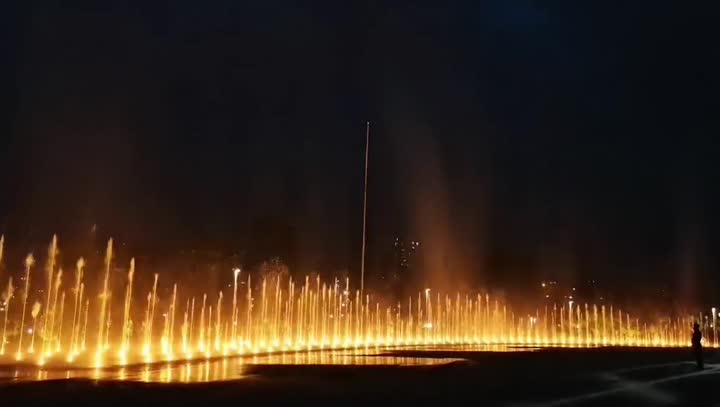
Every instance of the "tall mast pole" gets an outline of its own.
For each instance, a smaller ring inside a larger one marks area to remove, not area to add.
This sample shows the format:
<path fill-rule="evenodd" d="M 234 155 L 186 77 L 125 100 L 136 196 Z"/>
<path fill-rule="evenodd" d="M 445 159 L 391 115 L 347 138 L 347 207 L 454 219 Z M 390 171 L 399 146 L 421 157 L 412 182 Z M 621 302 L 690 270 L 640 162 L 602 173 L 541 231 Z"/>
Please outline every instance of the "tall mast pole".
<path fill-rule="evenodd" d="M 360 287 L 361 297 L 364 290 L 365 259 L 366 245 L 366 229 L 367 207 L 367 195 L 368 173 L 369 145 L 370 122 L 366 121 L 366 141 L 365 156 L 364 179 L 363 211 L 363 229 L 362 242 L 361 265 L 361 278 Z"/>

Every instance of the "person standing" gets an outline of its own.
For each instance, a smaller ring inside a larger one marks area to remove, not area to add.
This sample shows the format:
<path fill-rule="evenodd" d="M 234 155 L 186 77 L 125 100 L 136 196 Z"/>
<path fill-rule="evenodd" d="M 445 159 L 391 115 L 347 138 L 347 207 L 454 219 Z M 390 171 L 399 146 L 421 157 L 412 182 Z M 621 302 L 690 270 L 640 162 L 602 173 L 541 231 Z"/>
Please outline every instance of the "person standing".
<path fill-rule="evenodd" d="M 703 369 L 704 367 L 702 351 L 702 334 L 699 328 L 699 324 L 696 322 L 693 326 L 693 331 L 691 339 L 692 348 L 695 355 L 697 365 L 698 369 Z"/>

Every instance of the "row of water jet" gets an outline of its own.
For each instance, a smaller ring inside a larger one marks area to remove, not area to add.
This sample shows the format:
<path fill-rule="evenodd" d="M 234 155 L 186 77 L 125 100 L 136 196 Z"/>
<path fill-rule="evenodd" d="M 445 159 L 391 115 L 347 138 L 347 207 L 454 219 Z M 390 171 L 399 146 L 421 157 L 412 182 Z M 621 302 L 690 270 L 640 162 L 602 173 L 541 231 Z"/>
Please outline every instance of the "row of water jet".
<path fill-rule="evenodd" d="M 140 294 L 140 305 L 134 301 L 133 281 L 144 275 L 132 259 L 118 292 L 124 292 L 122 311 L 115 315 L 122 322 L 112 329 L 113 310 L 111 305 L 113 250 L 112 239 L 107 244 L 100 291 L 90 296 L 85 289 L 85 260 L 78 259 L 68 297 L 63 284 L 63 271 L 57 264 L 58 249 L 57 238 L 53 236 L 45 269 L 44 305 L 29 296 L 35 259 L 29 254 L 25 261 L 22 294 L 18 297 L 11 277 L 3 293 L 4 311 L 1 354 L 9 354 L 12 348 L 16 360 L 28 360 L 43 364 L 49 361 L 98 366 L 252 353 L 381 346 L 448 344 L 515 344 L 551 346 L 686 346 L 690 324 L 699 317 L 705 334 L 717 347 L 716 310 L 709 319 L 703 314 L 643 321 L 626 311 L 610 305 L 566 303 L 543 306 L 530 313 L 517 313 L 506 303 L 488 294 L 441 293 L 427 289 L 399 303 L 383 304 L 370 294 L 351 289 L 349 280 L 324 282 L 320 278 L 295 280 L 278 276 L 260 276 L 254 286 L 252 277 L 235 268 L 226 278 L 232 283 L 232 304 L 226 304 L 224 291 L 197 294 L 196 287 L 186 288 L 173 281 L 171 293 L 163 297 L 158 293 L 159 275 L 146 273 L 153 278 L 152 289 Z M 72 298 L 72 320 L 65 312 L 65 297 Z M 40 352 L 34 349 L 36 333 L 41 341 Z M 11 307 L 13 299 L 20 303 L 19 310 Z M 28 316 L 28 300 L 35 301 Z"/>

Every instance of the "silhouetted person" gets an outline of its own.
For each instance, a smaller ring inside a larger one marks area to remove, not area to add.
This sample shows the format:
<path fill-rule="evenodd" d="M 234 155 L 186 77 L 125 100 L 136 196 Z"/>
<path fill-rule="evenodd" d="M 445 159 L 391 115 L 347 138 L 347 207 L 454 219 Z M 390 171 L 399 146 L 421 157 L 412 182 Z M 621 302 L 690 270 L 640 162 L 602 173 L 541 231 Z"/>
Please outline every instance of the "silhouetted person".
<path fill-rule="evenodd" d="M 698 369 L 703 369 L 704 365 L 703 361 L 702 348 L 701 339 L 702 341 L 702 334 L 699 328 L 699 323 L 694 323 L 692 336 L 691 341 L 692 346 L 695 356 Z"/>

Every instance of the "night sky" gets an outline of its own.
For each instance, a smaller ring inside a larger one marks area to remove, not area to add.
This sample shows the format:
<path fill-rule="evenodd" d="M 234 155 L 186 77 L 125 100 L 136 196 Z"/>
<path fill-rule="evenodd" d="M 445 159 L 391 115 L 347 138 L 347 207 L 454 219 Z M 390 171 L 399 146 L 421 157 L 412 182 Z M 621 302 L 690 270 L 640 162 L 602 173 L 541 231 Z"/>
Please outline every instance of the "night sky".
<path fill-rule="evenodd" d="M 414 2 L 166 1 L 68 7 L 53 1 L 3 7 L 0 77 L 0 224 L 11 249 L 23 252 L 47 243 L 55 231 L 67 248 L 86 240 L 94 223 L 101 238 L 113 236 L 140 255 L 169 255 L 191 249 L 240 253 L 247 264 L 278 254 L 296 271 L 358 272 L 362 221 L 362 183 L 366 119 L 371 122 L 368 270 L 378 270 L 395 236 L 421 241 L 425 279 L 505 286 L 547 278 L 598 279 L 614 285 L 667 287 L 684 295 L 710 298 L 719 286 L 720 200 L 718 74 L 717 22 L 692 2 L 551 2 L 508 0 L 424 3 Z"/>

